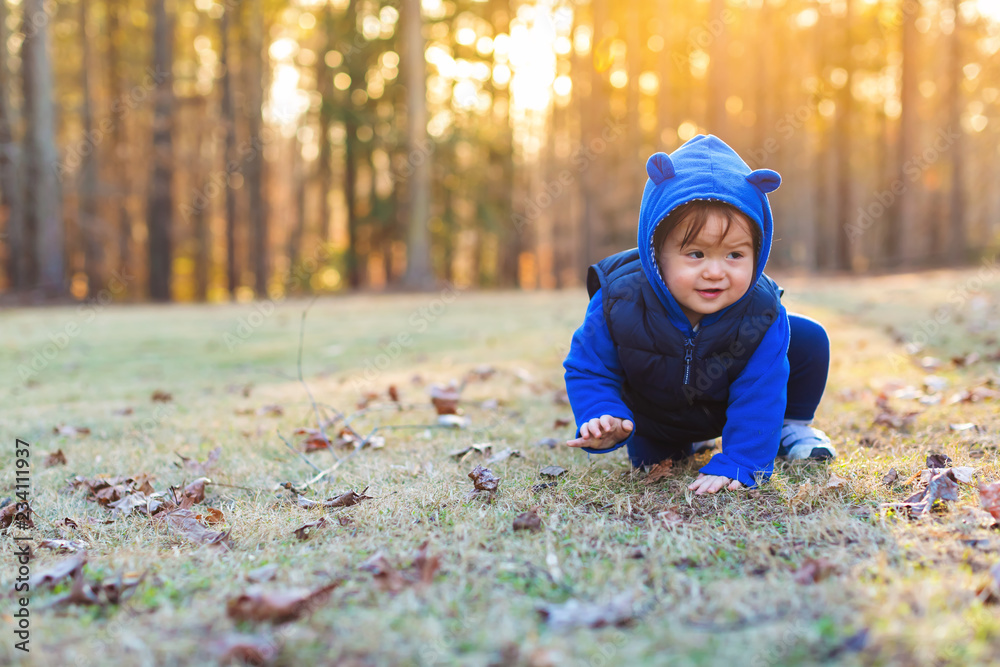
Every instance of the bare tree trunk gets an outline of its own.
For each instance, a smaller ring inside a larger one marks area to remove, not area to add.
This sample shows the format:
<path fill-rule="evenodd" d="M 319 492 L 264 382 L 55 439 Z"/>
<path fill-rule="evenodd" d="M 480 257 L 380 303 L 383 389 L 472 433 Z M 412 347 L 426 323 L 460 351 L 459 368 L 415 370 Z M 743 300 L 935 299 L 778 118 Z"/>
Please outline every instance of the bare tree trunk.
<path fill-rule="evenodd" d="M 918 125 L 917 104 L 917 24 L 919 3 L 914 3 L 912 8 L 902 11 L 902 52 L 903 56 L 901 94 L 902 108 L 899 129 L 896 184 L 897 189 L 902 188 L 889 221 L 886 240 L 886 253 L 893 264 L 911 265 L 922 258 L 924 245 L 922 236 L 924 232 L 917 218 L 917 182 L 911 180 L 903 167 L 916 150 Z"/>
<path fill-rule="evenodd" d="M 196 200 L 190 208 L 192 212 L 192 230 L 195 244 L 194 253 L 194 284 L 195 298 L 202 302 L 207 300 L 211 258 L 211 237 L 208 224 L 210 207 L 207 201 L 197 201 L 205 196 L 196 188 L 194 189 Z M 194 132 L 194 148 L 190 170 L 190 176 L 193 183 L 200 185 L 206 183 L 210 175 L 207 166 L 211 164 L 214 156 L 214 145 L 208 143 L 208 133 L 206 129 L 208 114 L 206 98 L 199 97 L 195 100 L 197 104 Z M 205 151 L 206 147 L 211 147 L 211 154 L 206 156 Z"/>
<path fill-rule="evenodd" d="M 300 259 L 302 239 L 304 232 L 306 217 L 306 190 L 307 176 L 304 161 L 302 156 L 301 147 L 297 138 L 293 138 L 291 142 L 293 148 L 291 157 L 296 206 L 295 207 L 296 214 L 295 223 L 288 238 L 286 250 L 289 271 L 292 272 Z"/>
<path fill-rule="evenodd" d="M 147 203 L 149 274 L 149 294 L 151 299 L 158 301 L 169 301 L 172 267 L 172 255 L 171 234 L 173 207 L 171 187 L 173 175 L 173 146 L 172 127 L 174 107 L 173 84 L 172 76 L 168 75 L 158 81 L 154 91 L 152 165 Z M 173 32 L 172 19 L 167 13 L 164 0 L 152 0 L 151 12 L 154 23 L 153 71 L 168 73 L 172 71 L 172 50 Z"/>
<path fill-rule="evenodd" d="M 344 191 L 347 220 L 347 249 L 345 255 L 346 264 L 347 282 L 351 289 L 357 289 L 361 282 L 360 277 L 359 236 L 358 232 L 359 222 L 357 212 L 357 174 L 358 152 L 357 125 L 352 113 L 348 113 L 345 122 L 345 158 Z"/>
<path fill-rule="evenodd" d="M 61 212 L 61 196 L 54 166 L 59 163 L 55 144 L 52 72 L 48 49 L 48 33 L 49 19 L 44 8 L 44 0 L 23 0 L 23 15 L 22 74 L 24 93 L 25 146 L 25 207 L 26 253 L 34 259 L 29 270 L 29 280 L 37 285 L 46 296 L 64 295 L 66 291 L 65 266 L 65 230 Z M 33 250 L 27 244 L 33 242 Z"/>
<path fill-rule="evenodd" d="M 961 126 L 961 115 L 964 105 L 961 82 L 965 79 L 963 72 L 961 14 L 959 8 L 960 0 L 952 0 L 952 6 L 955 14 L 953 31 L 950 42 L 950 72 L 951 90 L 949 94 L 949 124 L 955 133 L 955 138 L 951 150 L 951 176 L 949 233 L 946 240 L 947 260 L 955 265 L 966 260 L 967 242 L 965 187 L 965 162 L 967 158 L 964 143 L 964 133 Z"/>
<path fill-rule="evenodd" d="M 331 146 L 329 134 L 333 118 L 333 103 L 331 87 L 332 76 L 323 58 L 317 58 L 317 87 L 322 99 L 319 115 L 320 128 L 318 165 L 319 209 L 319 226 L 320 242 L 325 244 L 330 242 L 331 226 L 330 194 L 332 189 Z M 324 3 L 323 14 L 327 40 L 326 49 L 328 51 L 334 48 L 333 39 L 335 32 L 332 9 L 330 3 Z"/>
<path fill-rule="evenodd" d="M 224 157 L 225 171 L 229 175 L 229 165 L 236 162 L 236 122 L 233 97 L 233 81 L 231 51 L 229 42 L 230 32 L 230 17 L 234 9 L 227 3 L 223 3 L 224 8 L 220 23 L 220 65 L 222 72 L 221 90 L 222 95 L 220 112 L 225 126 L 225 142 Z M 235 299 L 238 285 L 238 269 L 235 244 L 237 216 L 236 211 L 236 192 L 226 183 L 225 192 L 225 231 L 227 286 L 230 299 Z"/>
<path fill-rule="evenodd" d="M 258 298 L 266 297 L 269 274 L 268 249 L 268 222 L 267 201 L 264 195 L 264 168 L 262 130 L 262 116 L 264 73 L 265 65 L 264 61 L 262 31 L 263 18 L 260 0 L 252 0 L 246 40 L 247 67 L 246 71 L 249 78 L 246 89 L 248 120 L 248 130 L 250 141 L 254 148 L 246 164 L 245 177 L 249 201 L 249 214 L 253 239 L 252 253 L 255 281 L 255 293 Z"/>
<path fill-rule="evenodd" d="M 404 53 L 406 57 L 401 59 L 405 73 L 407 96 L 407 136 L 411 155 L 414 151 L 426 157 L 413 166 L 413 173 L 408 182 L 409 198 L 409 218 L 407 238 L 407 266 L 404 283 L 408 288 L 425 289 L 434 285 L 430 256 L 430 238 L 428 228 L 430 200 L 430 153 L 426 151 L 427 139 L 426 77 L 420 0 L 405 0 L 402 7 Z"/>
<path fill-rule="evenodd" d="M 123 109 L 112 106 L 112 110 L 117 116 L 112 131 L 112 145 L 115 183 L 119 193 L 117 200 L 118 230 L 118 270 L 125 276 L 131 275 L 132 255 L 131 251 L 132 229 L 132 220 L 129 206 L 132 196 L 132 187 L 131 164 L 132 150 L 128 138 L 127 117 Z M 120 70 L 121 58 L 118 48 L 118 39 L 124 39 L 120 23 L 120 14 L 128 10 L 121 1 L 108 4 L 108 56 L 109 90 L 113 90 L 116 103 L 122 104 L 128 93 L 128 86 Z"/>
<path fill-rule="evenodd" d="M 847 231 L 852 223 L 851 217 L 854 213 L 851 182 L 851 126 L 853 99 L 851 91 L 852 83 L 853 60 L 851 54 L 853 43 L 851 30 L 853 17 L 852 0 L 846 0 L 843 24 L 843 41 L 840 54 L 841 66 L 847 73 L 847 78 L 837 97 L 837 115 L 835 123 L 835 142 L 837 173 L 837 187 L 835 229 L 835 248 L 836 256 L 835 267 L 842 270 L 848 270 L 852 268 L 851 246 Z"/>
<path fill-rule="evenodd" d="M 83 242 L 88 291 L 88 295 L 92 296 L 97 293 L 105 282 L 104 271 L 103 224 L 98 215 L 98 171 L 96 146 L 92 146 L 83 154 L 80 169 L 79 198 L 79 226 Z M 89 0 L 79 0 L 81 49 L 82 55 L 81 80 L 82 101 L 81 118 L 83 136 L 88 139 L 94 135 L 94 127 L 89 75 L 92 64 L 90 45 L 91 36 L 88 29 Z"/>
<path fill-rule="evenodd" d="M 707 102 L 707 129 L 711 133 L 722 137 L 726 137 L 726 112 L 725 105 L 727 96 L 728 84 L 726 72 L 726 58 L 728 43 L 725 19 L 727 10 L 725 0 L 710 0 L 708 21 L 709 31 L 712 40 L 709 46 L 709 59 Z"/>
<path fill-rule="evenodd" d="M 12 89 L 12 79 L 8 61 L 8 50 L 0 47 L 0 216 L 6 219 L 4 231 L 7 245 L 7 269 L 8 285 L 15 289 L 26 288 L 28 283 L 26 255 L 27 251 L 24 237 L 20 174 L 20 149 L 13 137 L 14 115 L 9 93 Z M 7 45 L 8 35 L 6 24 L 8 15 L 7 0 L 0 0 L 0 45 Z"/>

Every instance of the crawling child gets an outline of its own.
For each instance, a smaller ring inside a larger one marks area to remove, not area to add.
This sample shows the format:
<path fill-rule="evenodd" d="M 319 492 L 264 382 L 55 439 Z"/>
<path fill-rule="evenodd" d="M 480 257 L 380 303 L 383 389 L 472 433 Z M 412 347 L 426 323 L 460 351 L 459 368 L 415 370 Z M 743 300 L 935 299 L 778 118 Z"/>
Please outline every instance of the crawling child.
<path fill-rule="evenodd" d="M 698 494 L 751 487 L 771 476 L 775 457 L 826 459 L 837 455 L 827 435 L 809 425 L 825 388 L 829 364 L 829 340 L 822 325 L 806 317 L 787 313 L 780 301 L 782 290 L 763 273 L 772 241 L 772 217 L 767 194 L 780 186 L 780 175 L 769 169 L 752 170 L 729 146 L 715 136 L 698 135 L 669 155 L 659 152 L 649 158 L 638 226 L 638 247 L 610 256 L 589 268 L 587 284 L 591 300 L 582 326 L 575 332 L 564 367 L 568 395 L 579 430 L 566 444 L 593 453 L 606 453 L 625 446 L 633 466 L 640 467 L 669 459 L 678 460 L 710 448 L 721 435 L 721 451 L 712 457 L 689 488 Z"/>

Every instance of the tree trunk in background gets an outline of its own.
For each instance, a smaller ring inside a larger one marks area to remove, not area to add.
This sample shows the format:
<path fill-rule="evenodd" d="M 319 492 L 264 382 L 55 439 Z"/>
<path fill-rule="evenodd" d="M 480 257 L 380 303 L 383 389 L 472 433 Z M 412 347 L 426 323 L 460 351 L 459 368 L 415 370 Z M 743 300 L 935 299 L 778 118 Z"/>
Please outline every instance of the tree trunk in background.
<path fill-rule="evenodd" d="M 83 151 L 80 168 L 79 195 L 79 228 L 84 251 L 85 263 L 85 271 L 87 278 L 87 294 L 92 297 L 101 289 L 105 282 L 104 271 L 104 225 L 99 218 L 98 207 L 98 178 L 97 145 L 87 145 L 88 150 Z M 81 119 L 84 141 L 88 141 L 94 134 L 94 127 L 89 74 L 92 64 L 90 45 L 91 36 L 88 30 L 89 0 L 78 0 L 82 59 L 80 77 L 82 97 L 81 108 Z"/>
<path fill-rule="evenodd" d="M 352 289 L 356 289 L 361 285 L 360 274 L 360 259 L 358 251 L 359 239 L 359 222 L 357 214 L 357 174 L 358 150 L 357 127 L 353 109 L 348 109 L 345 121 L 345 151 L 344 192 L 347 221 L 347 246 L 345 253 L 347 284 Z"/>
<path fill-rule="evenodd" d="M 728 42 L 725 18 L 728 14 L 725 0 L 710 0 L 707 34 L 711 40 L 708 50 L 710 55 L 707 83 L 708 89 L 706 98 L 707 104 L 706 125 L 709 133 L 725 138 L 727 134 L 726 111 L 725 107 L 728 88 L 728 82 L 726 74 L 726 60 Z"/>
<path fill-rule="evenodd" d="M 253 241 L 251 263 L 254 268 L 254 288 L 257 298 L 267 297 L 268 271 L 268 221 L 267 200 L 263 192 L 264 185 L 263 130 L 262 113 L 265 63 L 263 48 L 263 17 L 261 9 L 261 0 L 252 0 L 246 35 L 246 98 L 249 140 L 253 148 L 245 167 L 245 181 L 249 202 L 249 215 Z"/>
<path fill-rule="evenodd" d="M 950 79 L 952 86 L 949 96 L 949 127 L 957 134 L 951 147 L 951 180 L 948 233 L 946 237 L 946 256 L 949 263 L 957 264 L 965 261 L 967 248 L 967 232 L 965 216 L 966 207 L 965 196 L 965 162 L 967 158 L 965 153 L 964 136 L 961 125 L 961 116 L 964 105 L 961 83 L 964 79 L 961 42 L 963 30 L 958 0 L 952 0 L 952 7 L 955 13 L 954 26 L 950 41 Z"/>
<path fill-rule="evenodd" d="M 65 263 L 65 230 L 61 213 L 61 195 L 55 167 L 59 162 L 55 142 L 55 128 L 52 73 L 48 49 L 49 18 L 45 12 L 43 0 L 23 0 L 23 31 L 26 36 L 22 45 L 22 80 L 24 91 L 25 155 L 25 192 L 24 221 L 26 253 L 34 258 L 27 274 L 30 282 L 38 286 L 44 295 L 51 296 L 66 294 Z"/>
<path fill-rule="evenodd" d="M 917 202 L 917 191 L 920 186 L 919 180 L 911 180 L 903 167 L 913 156 L 917 148 L 918 115 L 917 80 L 917 42 L 918 36 L 916 26 L 919 4 L 914 3 L 912 7 L 905 5 L 902 14 L 902 55 L 901 112 L 898 141 L 896 187 L 903 189 L 895 203 L 893 214 L 889 216 L 886 243 L 886 254 L 893 267 L 911 265 L 920 260 L 924 246 L 923 239 L 924 231 L 918 219 Z"/>
<path fill-rule="evenodd" d="M 332 124 L 334 111 L 331 86 L 333 75 L 330 69 L 326 64 L 323 57 L 318 57 L 317 62 L 317 90 L 322 98 L 319 116 L 319 127 L 320 131 L 318 165 L 317 169 L 319 193 L 319 235 L 322 244 L 330 243 L 331 228 L 332 222 L 331 217 L 330 196 L 332 188 L 332 180 L 330 128 Z M 326 37 L 325 52 L 334 49 L 333 39 L 335 32 L 332 8 L 330 3 L 324 3 L 323 14 L 323 21 Z"/>
<path fill-rule="evenodd" d="M 131 180 L 131 158 L 132 152 L 127 130 L 128 107 L 124 106 L 129 90 L 128 84 L 120 69 L 122 59 L 119 45 L 126 35 L 120 24 L 120 14 L 128 10 L 122 2 L 115 2 L 108 5 L 108 89 L 113 92 L 113 101 L 112 111 L 114 115 L 112 133 L 112 165 L 115 182 L 118 223 L 118 268 L 122 276 L 132 275 L 132 259 L 131 254 L 132 224 L 130 205 L 132 195 Z M 127 285 L 126 290 L 132 289 L 133 285 Z M 122 105 L 116 109 L 114 103 Z"/>
<path fill-rule="evenodd" d="M 210 204 L 204 200 L 204 189 L 210 177 L 210 170 L 205 167 L 212 164 L 215 152 L 214 145 L 209 143 L 210 132 L 206 126 L 210 123 L 208 109 L 207 98 L 199 97 L 194 100 L 197 106 L 196 117 L 193 121 L 194 147 L 193 160 L 189 167 L 193 187 L 188 189 L 195 194 L 195 201 L 191 202 L 190 209 L 192 213 L 192 231 L 194 243 L 194 292 L 196 300 L 202 302 L 207 301 L 211 259 L 211 236 L 208 223 L 210 212 Z M 208 155 L 205 148 L 211 148 Z"/>
<path fill-rule="evenodd" d="M 224 161 L 226 175 L 230 175 L 228 164 L 236 162 L 236 121 L 233 97 L 232 59 L 229 41 L 230 33 L 230 18 L 233 8 L 225 3 L 220 23 L 220 55 L 219 60 L 222 73 L 221 89 L 222 97 L 220 110 L 225 129 L 225 140 Z M 231 299 L 235 299 L 239 281 L 235 242 L 236 234 L 236 191 L 225 183 L 225 231 L 227 287 Z"/>
<path fill-rule="evenodd" d="M 0 47 L 0 216 L 6 220 L 4 230 L 7 247 L 7 270 L 8 285 L 14 289 L 22 289 L 28 286 L 27 263 L 26 259 L 27 251 L 24 237 L 20 174 L 21 163 L 20 150 L 13 137 L 14 114 L 10 98 L 13 83 L 8 61 L 8 50 Z M 0 0 L 0 45 L 6 45 L 9 36 L 6 24 L 8 15 L 7 0 Z"/>
<path fill-rule="evenodd" d="M 151 11 L 154 24 L 153 47 L 153 68 L 155 72 L 167 73 L 156 84 L 153 94 L 153 136 L 150 160 L 152 165 L 147 203 L 149 292 L 150 298 L 156 301 L 168 301 L 170 297 L 170 287 L 172 268 L 171 228 L 173 211 L 172 204 L 173 151 L 172 126 L 174 107 L 172 67 L 172 52 L 173 32 L 172 19 L 167 14 L 164 0 L 153 0 Z"/>
<path fill-rule="evenodd" d="M 772 145 L 769 140 L 774 141 L 769 95 L 771 91 L 769 76 L 771 69 L 771 44 L 769 40 L 763 40 L 756 49 L 754 112 L 756 116 L 754 127 L 753 152 L 749 156 L 748 163 L 752 170 L 768 166 Z M 762 2 L 757 11 L 757 30 L 759 35 L 770 34 L 772 29 L 771 9 L 768 2 Z"/>
<path fill-rule="evenodd" d="M 837 96 L 834 146 L 835 144 L 837 177 L 834 226 L 836 259 L 835 268 L 842 270 L 852 269 L 853 261 L 851 250 L 851 243 L 847 231 L 856 221 L 852 220 L 854 212 L 851 183 L 851 126 L 853 99 L 851 91 L 853 66 L 851 51 L 853 44 L 852 34 L 853 0 L 845 0 L 845 16 L 843 20 L 843 38 L 840 55 L 840 65 L 847 73 L 846 83 L 841 87 Z"/>
<path fill-rule="evenodd" d="M 300 144 L 297 138 L 293 138 L 291 142 L 292 146 L 292 169 L 295 194 L 295 222 L 287 241 L 286 254 L 288 261 L 288 270 L 293 271 L 300 260 L 302 240 L 304 232 L 306 216 L 306 189 L 307 179 L 306 170 Z"/>
<path fill-rule="evenodd" d="M 658 132 L 653 145 L 658 149 L 668 153 L 678 138 L 675 131 L 669 141 L 665 141 L 664 132 L 666 128 L 671 128 L 676 120 L 673 113 L 675 105 L 671 97 L 674 87 L 673 77 L 677 77 L 677 67 L 664 55 L 670 51 L 672 28 L 670 18 L 673 12 L 673 0 L 657 0 L 656 9 L 661 19 L 662 33 L 665 43 L 664 49 L 660 52 L 655 70 L 660 78 L 657 105 Z M 659 62 L 665 62 L 664 66 L 659 66 Z"/>
<path fill-rule="evenodd" d="M 408 181 L 409 197 L 409 217 L 407 237 L 407 266 L 403 284 L 412 289 L 426 289 L 432 287 L 434 283 L 430 257 L 430 237 L 428 228 L 430 200 L 431 155 L 426 151 L 427 141 L 426 74 L 425 69 L 423 27 L 420 0 L 405 0 L 401 9 L 403 52 L 406 56 L 401 58 L 407 94 L 407 136 L 410 154 L 419 154 L 425 157 L 412 165 L 412 175 Z"/>

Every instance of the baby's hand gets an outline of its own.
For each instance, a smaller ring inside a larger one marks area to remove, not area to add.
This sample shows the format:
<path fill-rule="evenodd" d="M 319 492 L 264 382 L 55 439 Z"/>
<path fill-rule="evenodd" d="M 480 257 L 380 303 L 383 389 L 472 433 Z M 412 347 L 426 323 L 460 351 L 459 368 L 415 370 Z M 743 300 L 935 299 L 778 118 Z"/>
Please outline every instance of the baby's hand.
<path fill-rule="evenodd" d="M 688 486 L 688 490 L 694 490 L 696 495 L 700 495 L 704 493 L 715 493 L 725 487 L 726 489 L 734 491 L 745 487 L 740 481 L 723 476 L 699 474 L 698 478 Z"/>
<path fill-rule="evenodd" d="M 633 421 L 625 420 L 608 415 L 604 415 L 599 418 L 594 418 L 583 424 L 580 428 L 580 438 L 568 440 L 566 444 L 571 447 L 588 447 L 596 449 L 607 449 L 627 438 L 634 428 Z"/>

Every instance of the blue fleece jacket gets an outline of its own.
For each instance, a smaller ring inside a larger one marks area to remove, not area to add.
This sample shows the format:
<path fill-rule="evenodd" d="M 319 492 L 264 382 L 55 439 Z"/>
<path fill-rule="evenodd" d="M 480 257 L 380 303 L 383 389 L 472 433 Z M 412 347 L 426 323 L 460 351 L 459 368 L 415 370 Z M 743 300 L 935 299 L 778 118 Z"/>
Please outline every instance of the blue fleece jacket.
<path fill-rule="evenodd" d="M 720 200 L 736 207 L 762 229 L 762 239 L 753 285 L 763 275 L 773 235 L 773 222 L 766 194 L 779 187 L 780 175 L 768 169 L 752 171 L 734 151 L 717 137 L 698 135 L 669 155 L 658 152 L 647 161 L 647 179 L 641 204 L 637 238 L 642 271 L 669 315 L 670 322 L 688 337 L 694 336 L 694 329 L 667 288 L 657 267 L 653 236 L 657 225 L 676 207 L 696 199 Z M 722 432 L 722 453 L 716 454 L 700 472 L 737 479 L 749 487 L 772 473 L 785 409 L 789 367 L 787 356 L 790 326 L 783 306 L 744 369 L 730 386 L 725 425 Z M 636 422 L 622 395 L 623 369 L 604 314 L 602 295 L 600 289 L 592 297 L 582 327 L 575 333 L 564 367 L 568 395 L 578 427 L 593 418 L 606 414 Z M 748 297 L 746 293 L 738 302 L 702 318 L 698 325 L 702 332 Z M 638 434 L 637 429 L 624 441 L 607 450 L 583 449 L 592 453 L 606 453 L 622 447 Z"/>

